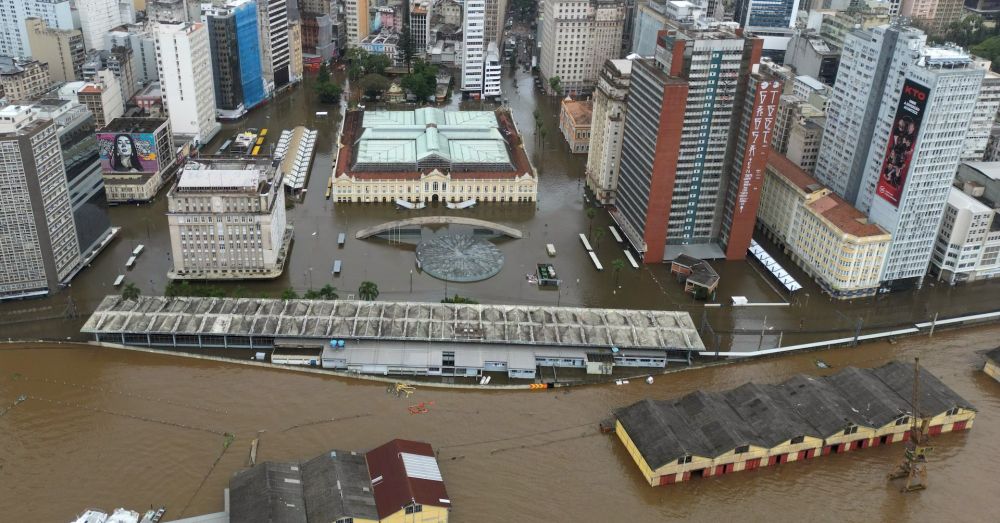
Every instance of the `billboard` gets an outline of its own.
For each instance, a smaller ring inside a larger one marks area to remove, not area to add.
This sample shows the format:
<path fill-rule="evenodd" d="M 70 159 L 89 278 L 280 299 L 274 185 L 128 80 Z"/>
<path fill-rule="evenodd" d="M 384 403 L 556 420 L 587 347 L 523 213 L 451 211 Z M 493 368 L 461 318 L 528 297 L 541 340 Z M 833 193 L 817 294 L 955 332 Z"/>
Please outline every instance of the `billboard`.
<path fill-rule="evenodd" d="M 97 138 L 100 154 L 101 167 L 104 172 L 156 172 L 159 168 L 157 154 L 156 142 L 153 134 L 147 133 L 98 133 Z"/>
<path fill-rule="evenodd" d="M 897 208 L 899 205 L 911 163 L 925 107 L 930 91 L 928 87 L 906 79 L 893 121 L 891 132 L 879 174 L 876 191 L 879 196 Z"/>

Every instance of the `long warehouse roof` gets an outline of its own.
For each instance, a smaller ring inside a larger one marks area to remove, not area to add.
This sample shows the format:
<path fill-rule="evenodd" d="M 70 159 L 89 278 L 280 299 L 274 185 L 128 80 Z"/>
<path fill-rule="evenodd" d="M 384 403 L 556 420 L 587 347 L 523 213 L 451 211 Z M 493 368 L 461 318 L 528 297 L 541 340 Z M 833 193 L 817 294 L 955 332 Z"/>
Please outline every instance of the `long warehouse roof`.
<path fill-rule="evenodd" d="M 113 295 L 105 297 L 80 331 L 91 334 L 124 333 L 374 339 L 422 341 L 446 341 L 587 347 L 704 350 L 704 346 L 689 314 L 685 312 L 539 306 L 392 302 L 255 299 L 242 298 L 142 297 L 132 302 Z"/>

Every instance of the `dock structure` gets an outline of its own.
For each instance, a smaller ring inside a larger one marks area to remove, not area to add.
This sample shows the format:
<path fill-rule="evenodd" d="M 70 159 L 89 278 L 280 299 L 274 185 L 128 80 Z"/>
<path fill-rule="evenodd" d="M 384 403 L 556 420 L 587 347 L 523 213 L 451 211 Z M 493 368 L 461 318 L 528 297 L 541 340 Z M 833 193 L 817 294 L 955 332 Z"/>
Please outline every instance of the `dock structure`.
<path fill-rule="evenodd" d="M 663 368 L 670 362 L 690 363 L 692 354 L 706 349 L 688 312 L 514 305 L 448 304 L 437 303 L 209 298 L 144 296 L 130 302 L 114 295 L 105 297 L 81 330 L 97 341 L 138 346 L 174 348 L 235 348 L 270 351 L 279 339 L 313 339 L 323 367 L 363 373 L 456 376 L 479 376 L 485 371 L 507 372 L 508 377 L 534 379 L 538 365 L 587 369 L 588 354 L 611 353 L 614 346 L 614 364 L 633 367 Z M 346 341 L 344 348 L 333 351 L 322 349 L 333 339 Z"/>
<path fill-rule="evenodd" d="M 984 366 L 984 372 L 995 380 L 1000 381 L 1000 346 L 986 353 L 986 362 Z"/>
<path fill-rule="evenodd" d="M 724 392 L 696 392 L 671 400 L 644 400 L 618 410 L 615 414 L 615 432 L 651 486 L 666 485 L 695 478 L 721 475 L 907 440 L 910 436 L 914 374 L 912 366 L 896 361 L 874 369 L 847 368 L 836 374 L 825 377 L 798 375 L 777 385 L 746 384 Z M 973 406 L 923 368 L 920 373 L 920 395 L 918 419 L 929 427 L 929 435 L 971 429 L 976 413 Z"/>

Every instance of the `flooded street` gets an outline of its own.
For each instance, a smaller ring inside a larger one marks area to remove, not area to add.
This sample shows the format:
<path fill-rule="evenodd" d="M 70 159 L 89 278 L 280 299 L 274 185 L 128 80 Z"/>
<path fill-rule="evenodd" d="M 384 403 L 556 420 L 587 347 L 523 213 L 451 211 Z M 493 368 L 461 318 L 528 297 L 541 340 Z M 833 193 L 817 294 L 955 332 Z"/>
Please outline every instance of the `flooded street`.
<path fill-rule="evenodd" d="M 302 125 L 319 130 L 316 154 L 306 196 L 287 213 L 296 230 L 290 261 L 283 276 L 268 282 L 223 283 L 234 295 L 275 296 L 290 286 L 301 292 L 332 283 L 346 299 L 365 280 L 375 281 L 384 300 L 436 301 L 456 293 L 486 303 L 549 304 L 687 310 L 699 325 L 705 316 L 719 335 L 722 349 L 753 350 L 854 334 L 860 321 L 863 333 L 930 320 L 937 312 L 943 318 L 969 312 L 1000 310 L 1000 281 L 980 282 L 957 288 L 927 284 L 920 290 L 849 302 L 833 302 L 772 246 L 770 250 L 806 288 L 790 298 L 758 265 L 748 262 L 713 262 L 722 278 L 717 299 L 722 307 L 710 308 L 682 293 L 682 286 L 671 278 L 668 266 L 657 264 L 623 270 L 616 287 L 613 270 L 596 271 L 581 245 L 577 234 L 603 229 L 604 238 L 591 240 L 604 267 L 624 253 L 606 231 L 611 219 L 602 210 L 590 223 L 585 212 L 584 173 L 585 155 L 571 155 L 558 127 L 559 99 L 541 94 L 533 85 L 534 78 L 526 73 L 506 71 L 505 92 L 540 179 L 538 205 L 511 203 L 481 204 L 463 211 L 431 206 L 422 210 L 397 210 L 393 204 L 336 204 L 324 198 L 339 117 L 335 108 L 319 104 L 309 82 L 282 95 L 241 122 L 227 124 L 207 150 L 211 151 L 235 132 L 249 127 L 266 128 L 275 140 L 281 129 Z M 106 294 L 119 292 L 111 283 L 122 273 L 146 295 L 163 293 L 170 264 L 165 191 L 150 205 L 116 207 L 111 210 L 112 223 L 123 228 L 119 238 L 72 282 L 72 287 L 49 298 L 0 304 L 0 339 L 80 339 L 79 327 Z M 499 274 L 482 282 L 448 285 L 416 269 L 412 245 L 394 245 L 381 240 L 354 240 L 354 233 L 364 227 L 411 216 L 452 214 L 488 220 L 521 229 L 525 238 L 497 242 L 507 261 Z M 524 279 L 538 262 L 553 262 L 565 282 L 558 290 L 540 289 Z M 124 265 L 132 248 L 141 243 L 147 247 L 134 270 L 126 271 Z M 543 116 L 547 136 L 543 144 L 536 138 L 532 112 L 537 108 Z M 777 306 L 734 308 L 728 305 L 734 295 Z M 343 273 L 335 278 L 330 272 L 334 259 L 343 260 Z M 343 249 L 335 246 L 338 233 L 347 232 L 348 240 Z M 552 259 L 544 253 L 547 242 L 555 245 L 558 255 Z M 461 104 L 466 109 L 490 108 L 478 101 Z M 316 110 L 330 111 L 329 117 L 316 117 Z M 457 95 L 449 106 L 460 106 Z"/>
<path fill-rule="evenodd" d="M 355 450 L 370 448 L 396 437 L 429 441 L 436 448 L 457 521 L 659 521 L 673 519 L 729 521 L 737 510 L 744 519 L 778 521 L 995 521 L 998 484 L 991 463 L 1000 450 L 1000 385 L 981 372 L 982 350 L 995 347 L 1000 328 L 990 327 L 905 339 L 895 345 L 877 344 L 681 372 L 659 377 L 654 385 L 596 386 L 537 392 L 486 392 L 419 389 L 409 401 L 387 395 L 383 384 L 160 355 L 74 345 L 14 346 L 0 348 L 0 413 L 24 393 L 29 398 L 0 416 L 0 511 L 5 521 L 65 521 L 86 507 L 167 505 L 169 519 L 222 509 L 222 491 L 232 474 L 246 466 L 251 439 L 260 436 L 259 461 L 304 459 L 333 448 Z M 670 398 L 698 389 L 725 390 L 748 380 L 777 383 L 795 373 L 833 373 L 844 365 L 877 366 L 893 358 L 912 362 L 913 356 L 980 411 L 972 431 L 935 437 L 929 467 L 929 490 L 903 495 L 884 478 L 902 455 L 903 446 L 892 445 L 659 488 L 649 487 L 615 437 L 598 433 L 597 424 L 611 410 L 645 397 Z M 433 401 L 428 414 L 409 415 L 407 405 Z M 835 368 L 819 371 L 813 362 L 819 356 Z M 226 432 L 237 436 L 228 450 L 222 451 Z"/>

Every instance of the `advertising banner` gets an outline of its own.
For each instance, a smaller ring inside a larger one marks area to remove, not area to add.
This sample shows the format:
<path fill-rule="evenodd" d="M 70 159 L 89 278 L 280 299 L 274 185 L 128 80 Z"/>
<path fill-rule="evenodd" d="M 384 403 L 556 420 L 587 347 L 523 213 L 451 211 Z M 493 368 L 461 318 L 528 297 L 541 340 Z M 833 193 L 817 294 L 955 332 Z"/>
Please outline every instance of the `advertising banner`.
<path fill-rule="evenodd" d="M 876 189 L 878 196 L 895 206 L 899 206 L 916 143 L 924 111 L 930 92 L 929 88 L 907 79 L 904 84 L 900 100 L 894 118 L 891 132 L 882 164 Z"/>
<path fill-rule="evenodd" d="M 97 133 L 97 139 L 99 147 L 102 170 L 109 173 L 116 172 L 155 172 L 159 169 L 155 139 L 153 134 L 147 133 Z"/>

